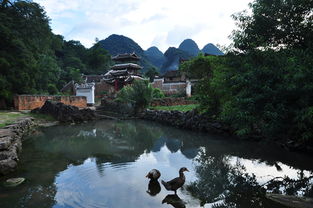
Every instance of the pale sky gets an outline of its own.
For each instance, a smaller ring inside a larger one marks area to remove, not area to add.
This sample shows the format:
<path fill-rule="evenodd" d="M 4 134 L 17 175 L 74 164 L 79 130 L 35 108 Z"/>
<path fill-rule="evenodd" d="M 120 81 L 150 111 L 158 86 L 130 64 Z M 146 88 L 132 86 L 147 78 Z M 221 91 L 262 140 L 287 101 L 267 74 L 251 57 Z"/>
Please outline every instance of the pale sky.
<path fill-rule="evenodd" d="M 156 46 L 163 52 L 170 46 L 178 47 L 183 40 L 189 38 L 193 39 L 198 45 L 201 50 L 206 43 L 212 43 L 228 46 L 231 42 L 228 37 L 235 28 L 235 23 L 231 16 L 233 14 L 249 8 L 248 4 L 252 0 L 146 0 L 46 0 L 33 0 L 45 8 L 47 14 L 51 20 L 51 28 L 55 34 L 59 34 L 64 36 L 66 40 L 79 40 L 86 47 L 91 47 L 95 41 L 96 36 L 100 40 L 107 38 L 110 34 L 117 34 L 126 36 L 132 39 L 136 42 L 145 50 L 152 46 Z"/>

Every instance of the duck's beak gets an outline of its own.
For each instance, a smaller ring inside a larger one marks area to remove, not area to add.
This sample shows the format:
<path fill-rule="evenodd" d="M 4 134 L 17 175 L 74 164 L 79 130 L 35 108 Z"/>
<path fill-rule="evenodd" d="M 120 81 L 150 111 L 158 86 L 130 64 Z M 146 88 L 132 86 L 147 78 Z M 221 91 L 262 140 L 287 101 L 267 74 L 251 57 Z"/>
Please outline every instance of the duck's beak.
<path fill-rule="evenodd" d="M 150 174 L 148 174 L 144 177 L 148 178 L 148 175 Z"/>
<path fill-rule="evenodd" d="M 189 172 L 189 171 L 186 167 L 186 171 Z"/>

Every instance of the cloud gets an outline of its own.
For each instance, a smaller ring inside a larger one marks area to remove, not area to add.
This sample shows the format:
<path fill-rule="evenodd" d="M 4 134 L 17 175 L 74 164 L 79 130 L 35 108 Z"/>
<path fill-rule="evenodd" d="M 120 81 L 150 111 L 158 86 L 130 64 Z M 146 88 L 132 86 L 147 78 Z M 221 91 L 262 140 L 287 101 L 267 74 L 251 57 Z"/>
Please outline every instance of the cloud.
<path fill-rule="evenodd" d="M 194 34 L 200 33 L 203 29 L 203 25 L 198 25 L 196 26 L 191 27 L 179 26 L 175 26 L 172 30 L 168 32 L 167 38 L 166 40 L 169 45 L 171 45 L 175 46 L 179 44 L 184 40 L 186 39 L 194 36 Z"/>
<path fill-rule="evenodd" d="M 90 47 L 94 41 L 95 37 L 103 39 L 112 34 L 122 34 L 133 39 L 145 48 L 155 45 L 163 51 L 167 49 L 169 45 L 176 46 L 183 40 L 187 38 L 193 38 L 201 47 L 209 42 L 218 43 L 223 45 L 229 43 L 228 37 L 233 29 L 235 29 L 235 24 L 230 15 L 248 8 L 248 3 L 252 0 L 221 0 L 217 1 L 209 0 L 144 0 L 96 0 L 92 1 L 86 0 L 33 0 L 44 7 L 48 15 L 51 19 L 51 26 L 54 32 L 63 35 L 67 40 L 75 38 L 83 43 L 86 47 Z"/>
<path fill-rule="evenodd" d="M 147 23 L 154 21 L 159 21 L 165 18 L 166 18 L 166 16 L 162 14 L 156 14 L 148 18 L 143 19 L 141 23 L 144 23 L 142 24 Z"/>

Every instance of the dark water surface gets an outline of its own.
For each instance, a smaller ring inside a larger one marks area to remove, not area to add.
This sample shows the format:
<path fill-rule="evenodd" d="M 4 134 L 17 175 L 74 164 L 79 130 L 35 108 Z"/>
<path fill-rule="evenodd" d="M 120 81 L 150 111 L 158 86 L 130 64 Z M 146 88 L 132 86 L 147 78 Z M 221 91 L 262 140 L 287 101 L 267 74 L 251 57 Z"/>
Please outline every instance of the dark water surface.
<path fill-rule="evenodd" d="M 287 194 L 312 196 L 312 176 L 313 164 L 311 158 L 304 155 L 288 152 L 273 145 L 239 141 L 234 139 L 208 135 L 181 130 L 144 121 L 100 121 L 92 123 L 70 126 L 56 126 L 41 130 L 24 141 L 18 171 L 10 176 L 0 178 L 0 208 L 13 207 L 107 207 L 111 208 L 134 207 L 246 207 L 283 207 L 264 199 L 264 191 Z M 157 168 L 162 174 L 160 178 L 166 181 L 178 176 L 178 169 L 184 166 L 191 171 L 185 173 L 186 179 L 185 186 L 177 192 L 177 197 L 157 183 L 151 183 L 149 188 L 149 181 L 145 176 L 150 169 Z M 12 188 L 3 188 L 2 183 L 7 177 L 25 177 L 27 181 L 18 187 Z"/>

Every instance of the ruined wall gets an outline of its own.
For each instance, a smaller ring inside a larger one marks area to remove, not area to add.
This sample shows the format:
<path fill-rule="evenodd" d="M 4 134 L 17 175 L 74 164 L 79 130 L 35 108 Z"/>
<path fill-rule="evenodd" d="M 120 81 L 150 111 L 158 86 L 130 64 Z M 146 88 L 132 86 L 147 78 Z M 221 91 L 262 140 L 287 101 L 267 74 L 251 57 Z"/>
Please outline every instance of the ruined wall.
<path fill-rule="evenodd" d="M 80 108 L 84 108 L 87 107 L 87 101 L 86 97 L 82 96 L 55 96 L 35 95 L 18 95 L 14 97 L 14 106 L 16 110 L 31 110 L 43 106 L 46 100 L 50 100 L 58 102 L 61 102 L 67 105 L 72 105 Z"/>
<path fill-rule="evenodd" d="M 162 90 L 166 95 L 178 94 L 183 93 L 186 91 L 186 86 L 187 86 L 186 82 L 178 82 L 166 83 L 165 84 L 164 79 L 155 79 L 152 85 L 154 88 L 158 88 Z"/>
<path fill-rule="evenodd" d="M 105 95 L 108 94 L 112 94 L 115 90 L 114 91 L 114 86 L 108 84 L 104 82 L 98 82 L 96 83 L 95 84 L 95 95 L 97 98 L 101 98 Z"/>

